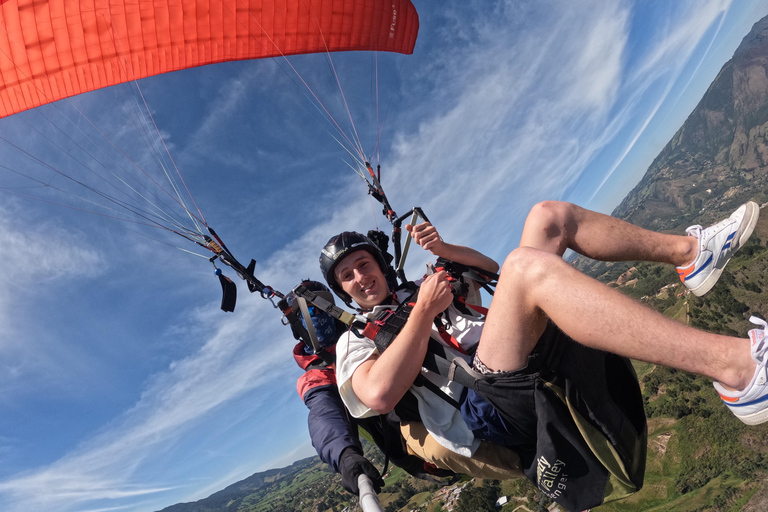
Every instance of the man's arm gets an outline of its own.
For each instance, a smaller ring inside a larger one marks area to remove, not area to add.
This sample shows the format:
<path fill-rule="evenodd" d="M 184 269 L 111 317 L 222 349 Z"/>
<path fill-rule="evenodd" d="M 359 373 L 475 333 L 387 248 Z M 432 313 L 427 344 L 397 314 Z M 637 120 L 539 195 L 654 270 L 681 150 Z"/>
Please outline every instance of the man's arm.
<path fill-rule="evenodd" d="M 351 378 L 351 386 L 357 398 L 370 408 L 382 414 L 389 412 L 405 394 L 421 371 L 421 365 L 425 356 L 434 318 L 451 304 L 453 296 L 445 271 L 441 271 L 426 278 L 421 286 L 417 300 L 408 319 L 400 332 L 386 350 L 380 354 L 375 353 L 356 368 Z"/>
<path fill-rule="evenodd" d="M 493 273 L 497 273 L 499 269 L 499 265 L 494 260 L 475 250 L 464 246 L 447 243 L 441 239 L 435 227 L 428 222 L 424 222 L 415 226 L 410 225 L 406 225 L 405 228 L 411 235 L 416 243 L 426 250 L 430 251 L 434 255 L 440 257 L 462 264 L 476 267 Z"/>
<path fill-rule="evenodd" d="M 341 399 L 334 379 L 333 383 L 309 388 L 302 397 L 305 404 L 309 409 L 308 426 L 312 444 L 321 460 L 329 464 L 334 471 L 341 474 L 343 487 L 354 494 L 358 495 L 357 476 L 364 473 L 369 476 L 377 492 L 379 492 L 384 483 L 376 467 L 363 456 L 356 426 L 352 425 L 345 407 Z M 331 369 L 312 371 L 325 371 L 334 374 Z"/>
<path fill-rule="evenodd" d="M 383 354 L 374 354 L 367 360 L 358 366 L 351 378 L 352 389 L 357 397 L 370 408 L 384 415 L 395 406 L 412 384 L 421 371 L 421 366 L 426 352 L 434 318 L 451 304 L 453 295 L 445 272 L 439 272 L 427 277 L 421 285 L 417 301 L 401 332 Z M 447 243 L 441 240 L 437 230 L 429 223 L 425 222 L 416 226 L 406 225 L 406 229 L 410 232 L 416 243 L 433 254 L 466 265 L 474 266 L 495 273 L 499 268 L 498 264 L 490 258 L 471 248 Z"/>
<path fill-rule="evenodd" d="M 315 448 L 320 459 L 330 465 L 334 471 L 339 472 L 339 462 L 343 451 L 351 447 L 362 453 L 361 445 L 356 432 L 352 426 L 335 384 L 335 383 L 312 388 L 305 392 L 303 399 L 309 410 L 308 421 L 308 427 L 313 447 Z"/>

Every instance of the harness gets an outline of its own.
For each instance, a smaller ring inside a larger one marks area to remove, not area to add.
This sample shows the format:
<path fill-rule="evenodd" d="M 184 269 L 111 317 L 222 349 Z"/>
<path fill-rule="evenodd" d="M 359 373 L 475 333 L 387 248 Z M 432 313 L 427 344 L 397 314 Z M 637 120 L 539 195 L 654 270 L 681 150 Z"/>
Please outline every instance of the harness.
<path fill-rule="evenodd" d="M 439 258 L 436 265 L 430 267 L 430 274 L 444 270 L 447 272 L 454 296 L 453 305 L 456 309 L 465 314 L 470 315 L 474 312 L 484 316 L 487 314 L 487 308 L 471 304 L 466 302 L 470 280 L 475 282 L 492 295 L 495 286 L 498 280 L 498 275 L 480 269 Z M 394 310 L 390 309 L 380 311 L 373 318 L 369 318 L 360 334 L 373 341 L 380 352 L 384 351 L 398 335 L 407 321 L 418 297 L 419 289 L 413 282 L 407 282 L 396 290 L 395 293 L 405 290 L 410 294 Z M 450 320 L 444 311 L 435 320 L 436 327 L 442 340 L 449 346 L 465 354 L 468 354 L 447 331 L 450 326 Z"/>
<path fill-rule="evenodd" d="M 301 318 L 296 310 L 289 304 L 284 297 L 276 304 L 283 314 L 283 324 L 290 326 L 293 335 L 296 340 L 304 342 L 308 342 L 316 355 L 321 358 L 322 362 L 313 363 L 313 367 L 331 367 L 335 362 L 335 354 L 330 352 L 328 349 L 321 347 L 313 325 L 311 321 L 306 321 L 306 326 L 302 323 Z M 294 305 L 298 304 L 300 310 L 303 318 L 309 319 L 310 317 L 306 298 L 296 295 L 294 301 Z M 315 301 L 326 300 L 316 295 Z"/>
<path fill-rule="evenodd" d="M 381 354 L 398 335 L 407 321 L 418 297 L 419 288 L 412 282 L 407 282 L 396 289 L 394 293 L 408 291 L 407 297 L 394 309 L 383 309 L 370 318 L 360 314 L 355 315 L 335 306 L 302 285 L 298 286 L 292 291 L 296 297 L 311 302 L 317 307 L 345 324 L 362 336 L 372 340 Z M 439 258 L 434 266 L 430 267 L 430 274 L 443 270 L 447 271 L 454 295 L 453 305 L 462 313 L 471 314 L 471 310 L 483 315 L 487 314 L 487 309 L 465 302 L 471 280 L 492 295 L 498 279 L 498 275 L 478 268 Z M 433 338 L 430 338 L 423 367 L 465 387 L 471 387 L 474 380 L 468 364 L 462 358 L 455 358 L 447 352 L 444 346 Z M 450 321 L 445 312 L 434 319 L 440 338 L 449 346 L 465 354 L 470 356 L 448 332 Z M 413 384 L 425 387 L 456 408 L 460 408 L 460 403 L 441 390 L 439 386 L 419 374 Z"/>

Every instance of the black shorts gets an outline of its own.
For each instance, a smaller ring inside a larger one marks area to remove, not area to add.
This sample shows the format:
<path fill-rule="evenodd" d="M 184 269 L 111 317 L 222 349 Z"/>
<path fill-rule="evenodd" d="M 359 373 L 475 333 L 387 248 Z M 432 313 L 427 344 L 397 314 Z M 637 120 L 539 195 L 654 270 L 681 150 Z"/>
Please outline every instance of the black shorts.
<path fill-rule="evenodd" d="M 558 368 L 559 354 L 564 350 L 560 347 L 570 342 L 575 343 L 550 322 L 528 358 L 526 366 L 519 370 L 506 372 L 498 371 L 490 373 L 476 374 L 477 379 L 473 388 L 468 389 L 466 397 L 462 403 L 461 413 L 469 428 L 480 438 L 504 446 L 512 447 L 519 451 L 535 445 L 537 420 L 536 416 L 535 393 L 537 379 L 542 372 L 549 373 L 551 368 Z"/>
<path fill-rule="evenodd" d="M 595 454 L 595 449 L 617 453 L 622 465 L 627 487 L 641 488 L 644 469 L 646 425 L 640 389 L 633 369 L 628 359 L 581 345 L 563 333 L 557 326 L 550 322 L 528 359 L 527 367 L 513 372 L 480 373 L 476 371 L 462 406 L 462 416 L 478 437 L 512 448 L 520 454 L 527 476 L 555 500 L 571 509 L 581 510 L 600 503 L 609 478 L 618 471 L 606 471 L 604 453 Z M 561 472 L 549 480 L 541 476 Z"/>
<path fill-rule="evenodd" d="M 560 330 L 554 323 L 550 322 L 531 353 L 524 369 L 508 372 L 496 372 L 479 375 L 474 389 L 470 389 L 462 406 L 462 414 L 469 425 L 484 425 L 491 438 L 483 436 L 484 430 L 476 431 L 477 436 L 499 444 L 521 447 L 536 442 L 536 417 L 535 394 L 537 382 L 542 380 L 570 389 L 575 387 L 581 400 L 592 410 L 598 411 L 605 408 L 625 405 L 626 389 L 637 389 L 638 385 L 633 371 L 627 371 L 628 361 L 623 357 L 586 347 L 574 341 Z M 628 411 L 637 424 L 645 422 L 643 412 L 635 407 L 628 407 Z M 486 403 L 490 403 L 495 412 L 491 413 Z"/>

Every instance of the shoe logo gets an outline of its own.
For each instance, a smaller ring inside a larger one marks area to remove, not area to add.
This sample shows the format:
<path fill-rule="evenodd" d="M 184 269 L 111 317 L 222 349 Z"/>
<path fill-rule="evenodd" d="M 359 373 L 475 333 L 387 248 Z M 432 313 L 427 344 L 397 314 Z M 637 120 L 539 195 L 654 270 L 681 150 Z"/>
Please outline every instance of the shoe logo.
<path fill-rule="evenodd" d="M 765 339 L 765 331 L 758 329 L 754 329 L 748 332 L 751 340 L 751 346 L 757 345 Z"/>
<path fill-rule="evenodd" d="M 710 256 L 705 263 L 694 272 L 685 277 L 686 280 L 694 278 L 697 275 L 709 266 L 713 261 L 713 257 L 711 254 Z"/>
<path fill-rule="evenodd" d="M 726 242 L 721 250 L 721 253 L 723 253 L 731 247 L 731 242 L 735 235 L 735 231 L 734 233 L 732 233 L 727 237 Z"/>

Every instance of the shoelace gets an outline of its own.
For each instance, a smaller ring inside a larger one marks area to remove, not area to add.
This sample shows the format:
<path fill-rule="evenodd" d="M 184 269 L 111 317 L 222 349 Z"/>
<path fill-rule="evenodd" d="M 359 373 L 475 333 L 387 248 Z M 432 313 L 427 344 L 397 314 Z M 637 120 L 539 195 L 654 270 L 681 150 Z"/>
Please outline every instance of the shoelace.
<path fill-rule="evenodd" d="M 763 332 L 762 335 L 762 339 L 758 340 L 756 345 L 752 351 L 752 357 L 758 364 L 762 364 L 765 357 L 766 352 L 768 352 L 768 338 L 766 338 L 766 331 L 768 331 L 768 322 L 756 316 L 750 316 L 750 322 L 761 327 Z M 756 332 L 755 337 L 759 336 Z"/>
<path fill-rule="evenodd" d="M 700 225 L 692 225 L 686 229 L 686 234 L 691 235 L 689 236 L 694 236 L 699 239 L 704 228 Z"/>
<path fill-rule="evenodd" d="M 706 231 L 701 225 L 692 225 L 685 230 L 688 235 L 694 236 L 700 239 L 703 232 Z M 729 217 L 711 226 L 706 229 L 711 229 L 716 232 L 732 222 L 734 221 Z"/>

